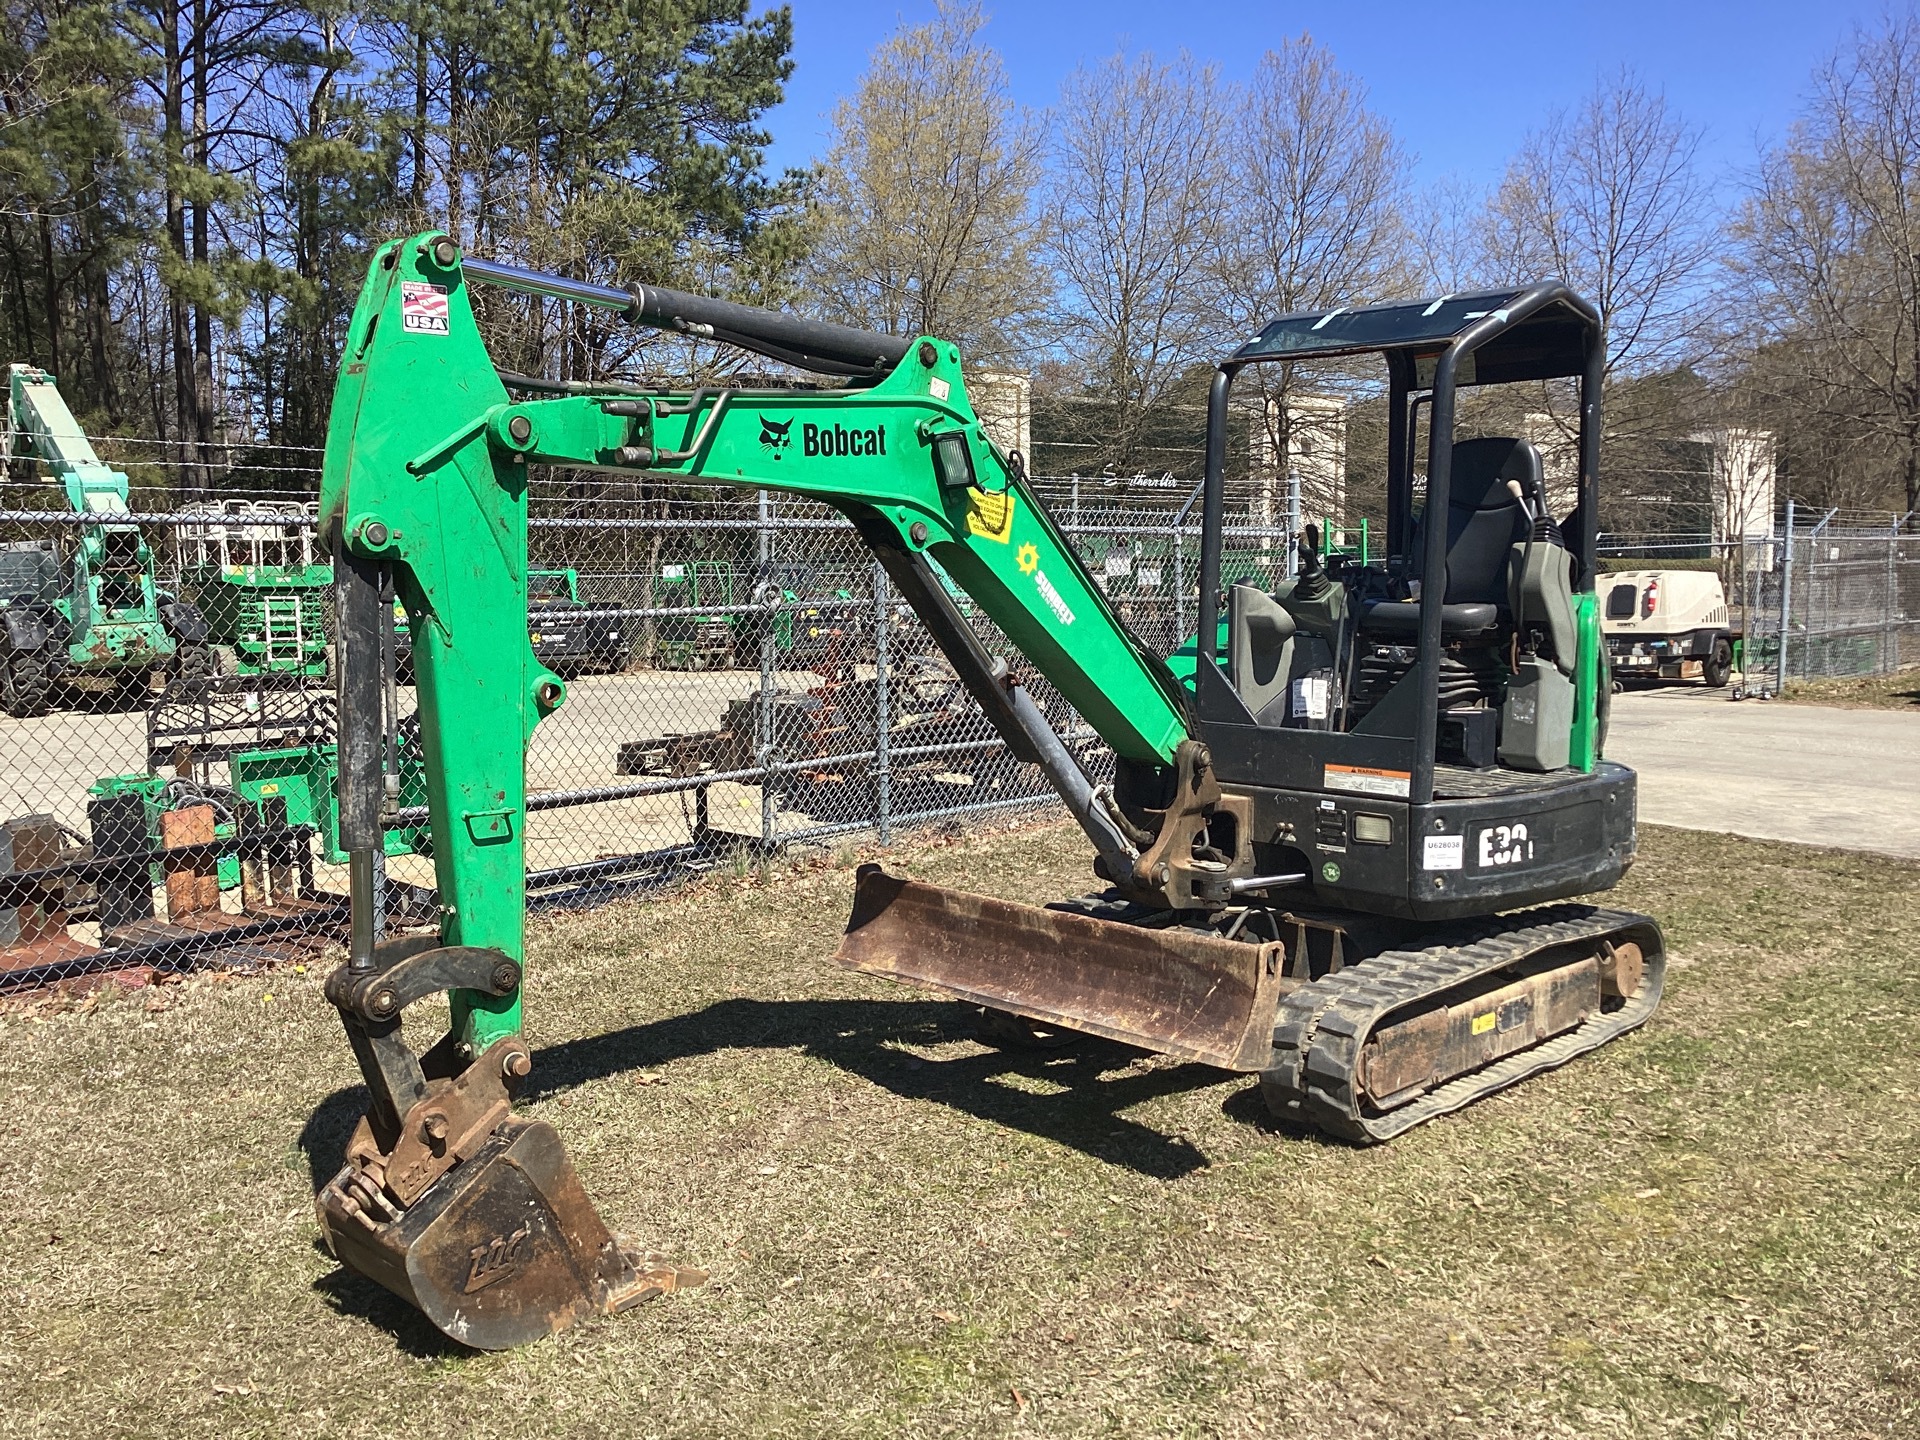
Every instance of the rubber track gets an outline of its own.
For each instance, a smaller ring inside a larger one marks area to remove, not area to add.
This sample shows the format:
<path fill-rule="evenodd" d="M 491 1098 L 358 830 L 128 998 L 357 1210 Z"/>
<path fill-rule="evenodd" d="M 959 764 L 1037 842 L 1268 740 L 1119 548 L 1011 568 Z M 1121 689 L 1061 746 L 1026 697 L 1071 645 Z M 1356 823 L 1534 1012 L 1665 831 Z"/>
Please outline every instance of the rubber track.
<path fill-rule="evenodd" d="M 1414 950 L 1388 951 L 1297 989 L 1283 1000 L 1276 1018 L 1274 1066 L 1261 1074 L 1261 1089 L 1272 1114 L 1358 1143 L 1377 1143 L 1573 1059 L 1644 1023 L 1658 1006 L 1664 981 L 1665 951 L 1658 923 L 1641 914 L 1576 905 L 1546 907 L 1492 920 L 1477 938 Z M 1600 1013 L 1579 1026 L 1440 1085 L 1412 1101 L 1386 1112 L 1366 1113 L 1355 1075 L 1366 1038 L 1394 1013 L 1437 997 L 1551 947 L 1601 939 L 1632 940 L 1641 945 L 1646 965 L 1640 990 L 1620 1008 Z"/>

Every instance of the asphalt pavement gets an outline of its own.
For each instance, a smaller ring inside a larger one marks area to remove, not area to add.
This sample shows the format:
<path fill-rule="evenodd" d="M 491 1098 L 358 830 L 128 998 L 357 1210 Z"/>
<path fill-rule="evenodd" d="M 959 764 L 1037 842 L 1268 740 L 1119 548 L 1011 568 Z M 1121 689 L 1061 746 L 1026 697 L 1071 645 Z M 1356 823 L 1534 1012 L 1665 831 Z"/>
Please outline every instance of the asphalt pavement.
<path fill-rule="evenodd" d="M 1639 772 L 1639 818 L 1644 822 L 1830 847 L 1858 849 L 1920 860 L 1920 714 L 1831 708 L 1762 700 L 1730 701 L 1727 691 L 1678 685 L 1616 694 L 1606 754 Z"/>

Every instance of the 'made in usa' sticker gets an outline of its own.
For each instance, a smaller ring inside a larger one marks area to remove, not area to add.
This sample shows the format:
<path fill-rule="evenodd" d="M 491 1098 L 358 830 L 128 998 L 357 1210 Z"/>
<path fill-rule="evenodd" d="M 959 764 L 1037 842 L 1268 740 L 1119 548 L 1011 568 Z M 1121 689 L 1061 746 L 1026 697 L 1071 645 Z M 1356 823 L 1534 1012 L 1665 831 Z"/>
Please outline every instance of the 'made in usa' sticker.
<path fill-rule="evenodd" d="M 450 333 L 448 287 L 418 281 L 401 281 L 403 329 L 408 332 L 446 335 Z"/>

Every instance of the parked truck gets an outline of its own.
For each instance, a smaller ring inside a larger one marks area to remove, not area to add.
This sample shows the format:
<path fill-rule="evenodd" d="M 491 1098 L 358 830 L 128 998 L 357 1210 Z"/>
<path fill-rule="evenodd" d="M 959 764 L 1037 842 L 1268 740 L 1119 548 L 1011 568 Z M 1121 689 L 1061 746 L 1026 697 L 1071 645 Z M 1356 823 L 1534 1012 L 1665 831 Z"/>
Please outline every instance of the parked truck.
<path fill-rule="evenodd" d="M 1601 622 L 1614 674 L 1620 681 L 1635 678 L 1688 680 L 1697 679 L 1714 688 L 1727 686 L 1733 667 L 1732 635 L 1727 604 L 1720 577 L 1710 570 L 1625 570 L 1600 577 L 1605 597 Z"/>

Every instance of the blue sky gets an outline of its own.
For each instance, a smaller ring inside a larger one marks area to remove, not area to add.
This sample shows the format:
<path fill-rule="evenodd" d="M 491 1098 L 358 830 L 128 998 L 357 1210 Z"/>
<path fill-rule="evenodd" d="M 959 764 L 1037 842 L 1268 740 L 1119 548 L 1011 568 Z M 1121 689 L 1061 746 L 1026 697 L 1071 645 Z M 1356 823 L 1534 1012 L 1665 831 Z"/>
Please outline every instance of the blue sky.
<path fill-rule="evenodd" d="M 1368 85 L 1375 105 L 1419 158 L 1417 178 L 1425 183 L 1453 173 L 1472 183 L 1492 183 L 1526 131 L 1553 109 L 1576 100 L 1603 73 L 1628 63 L 1707 132 L 1703 161 L 1724 178 L 1753 162 L 1757 139 L 1779 139 L 1801 103 L 1814 62 L 1848 37 L 1855 22 L 1872 24 L 1887 12 L 1880 0 L 1751 0 L 1744 4 L 1682 0 L 1585 3 L 1274 4 L 1105 0 L 1104 4 L 989 2 L 988 38 L 1004 55 L 1016 98 L 1034 107 L 1051 104 L 1066 73 L 1121 46 L 1171 55 L 1182 48 L 1219 63 L 1229 78 L 1245 78 L 1260 53 L 1286 36 L 1308 30 Z M 773 165 L 804 164 L 821 152 L 835 98 L 851 90 L 873 49 L 902 19 L 918 22 L 933 14 L 931 0 L 794 0 L 796 69 L 786 103 L 771 115 Z"/>

